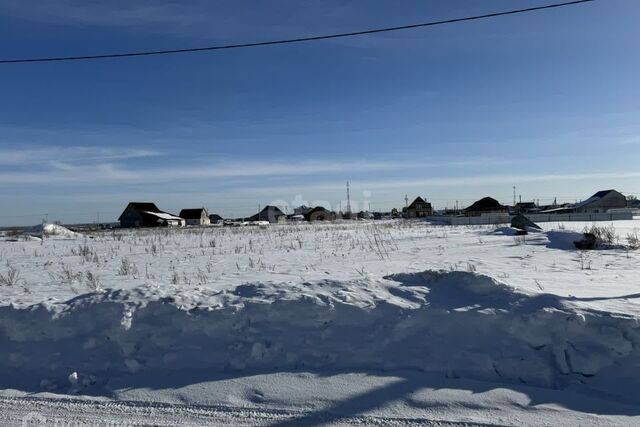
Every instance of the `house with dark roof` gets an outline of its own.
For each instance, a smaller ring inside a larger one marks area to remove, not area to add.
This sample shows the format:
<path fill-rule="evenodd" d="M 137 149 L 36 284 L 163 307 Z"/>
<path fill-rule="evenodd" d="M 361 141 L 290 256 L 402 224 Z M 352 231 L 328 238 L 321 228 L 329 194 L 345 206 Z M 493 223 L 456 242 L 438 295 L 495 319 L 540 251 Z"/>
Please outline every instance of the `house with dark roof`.
<path fill-rule="evenodd" d="M 575 213 L 605 213 L 613 209 L 623 209 L 627 208 L 627 200 L 625 196 L 616 190 L 611 189 L 596 192 L 596 193 L 587 199 L 578 203 L 571 205 L 567 205 L 552 209 L 544 210 L 540 213 L 554 214 Z"/>
<path fill-rule="evenodd" d="M 181 209 L 179 216 L 185 220 L 187 225 L 193 226 L 202 225 L 208 225 L 211 223 L 206 208 L 195 208 L 191 209 Z"/>
<path fill-rule="evenodd" d="M 304 215 L 305 220 L 310 222 L 321 221 L 332 221 L 336 220 L 336 213 L 332 212 L 325 208 L 321 206 L 317 206 L 309 211 Z"/>
<path fill-rule="evenodd" d="M 277 206 L 267 205 L 261 211 L 247 219 L 249 221 L 267 221 L 270 223 L 274 223 L 283 222 L 286 220 L 286 216 Z"/>
<path fill-rule="evenodd" d="M 597 192 L 589 198 L 573 206 L 574 212 L 579 213 L 601 213 L 606 212 L 611 209 L 622 209 L 627 207 L 627 201 L 625 196 L 616 190 L 611 189 Z"/>
<path fill-rule="evenodd" d="M 301 206 L 294 208 L 294 215 L 305 215 L 311 211 L 312 209 L 312 208 L 305 205 L 301 205 Z"/>
<path fill-rule="evenodd" d="M 130 202 L 126 207 L 118 219 L 122 228 L 141 227 L 177 226 L 185 225 L 184 219 L 169 213 L 159 210 L 155 204 L 150 202 Z"/>
<path fill-rule="evenodd" d="M 221 224 L 225 221 L 224 220 L 220 215 L 216 214 L 210 214 L 209 216 L 210 224 Z"/>
<path fill-rule="evenodd" d="M 490 197 L 485 197 L 475 202 L 464 210 L 465 216 L 478 216 L 490 214 L 508 214 L 509 210 L 508 206 L 501 205 L 497 200 Z"/>
<path fill-rule="evenodd" d="M 410 218 L 418 218 L 430 216 L 433 214 L 433 209 L 431 203 L 427 202 L 421 197 L 417 197 L 406 209 L 407 217 Z"/>
<path fill-rule="evenodd" d="M 539 213 L 541 210 L 537 205 L 535 202 L 517 202 L 513 209 L 514 213 L 518 214 L 531 213 Z"/>

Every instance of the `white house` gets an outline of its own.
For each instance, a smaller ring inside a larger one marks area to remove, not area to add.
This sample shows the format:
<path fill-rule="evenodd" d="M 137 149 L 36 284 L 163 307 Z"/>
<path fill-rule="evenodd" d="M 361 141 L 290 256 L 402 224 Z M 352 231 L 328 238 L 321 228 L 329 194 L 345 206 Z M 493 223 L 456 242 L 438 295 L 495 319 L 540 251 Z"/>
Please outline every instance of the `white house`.
<path fill-rule="evenodd" d="M 210 219 L 207 210 L 204 208 L 196 208 L 194 209 L 185 209 L 181 210 L 179 216 L 185 220 L 187 225 L 210 225 Z"/>

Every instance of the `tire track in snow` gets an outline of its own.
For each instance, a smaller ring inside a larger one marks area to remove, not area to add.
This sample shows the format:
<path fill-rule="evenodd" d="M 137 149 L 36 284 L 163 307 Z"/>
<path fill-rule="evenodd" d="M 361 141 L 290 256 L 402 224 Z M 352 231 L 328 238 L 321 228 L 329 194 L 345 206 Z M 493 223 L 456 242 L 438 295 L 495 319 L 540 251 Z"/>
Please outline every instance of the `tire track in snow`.
<path fill-rule="evenodd" d="M 460 421 L 437 420 L 424 418 L 409 418 L 357 415 L 346 415 L 334 414 L 329 411 L 301 411 L 271 408 L 238 407 L 219 405 L 191 405 L 154 402 L 76 399 L 66 397 L 58 398 L 29 397 L 0 397 L 0 424 L 5 425 L 41 426 L 57 425 L 121 427 L 130 426 L 221 425 L 225 424 L 255 426 L 337 425 L 394 426 L 468 427 L 466 426 L 495 427 L 500 425 Z"/>

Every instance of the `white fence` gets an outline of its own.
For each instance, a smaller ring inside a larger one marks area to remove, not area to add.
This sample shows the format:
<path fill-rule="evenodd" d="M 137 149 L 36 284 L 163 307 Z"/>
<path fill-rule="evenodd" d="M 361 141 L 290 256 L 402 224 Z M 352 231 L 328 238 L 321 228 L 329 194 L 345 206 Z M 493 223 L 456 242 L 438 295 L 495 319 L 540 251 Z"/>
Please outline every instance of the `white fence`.
<path fill-rule="evenodd" d="M 426 218 L 428 221 L 439 222 L 450 225 L 476 225 L 499 224 L 506 224 L 510 223 L 510 216 L 507 214 L 490 214 L 492 215 L 474 216 L 469 217 L 459 216 L 431 216 Z"/>
<path fill-rule="evenodd" d="M 560 214 L 525 214 L 526 217 L 535 222 L 548 222 L 571 221 L 583 221 L 587 222 L 592 221 L 604 221 L 627 220 L 633 220 L 633 211 L 625 211 L 623 212 L 599 213 L 582 213 Z"/>
<path fill-rule="evenodd" d="M 534 222 L 553 222 L 576 221 L 582 221 L 586 222 L 599 221 L 634 220 L 633 212 L 629 211 L 619 212 L 603 213 L 583 213 L 561 214 L 524 214 L 527 218 Z M 430 216 L 426 218 L 428 221 L 439 222 L 450 225 L 475 225 L 498 224 L 509 224 L 511 217 L 507 214 L 490 214 L 488 215 L 467 217 L 461 216 Z"/>

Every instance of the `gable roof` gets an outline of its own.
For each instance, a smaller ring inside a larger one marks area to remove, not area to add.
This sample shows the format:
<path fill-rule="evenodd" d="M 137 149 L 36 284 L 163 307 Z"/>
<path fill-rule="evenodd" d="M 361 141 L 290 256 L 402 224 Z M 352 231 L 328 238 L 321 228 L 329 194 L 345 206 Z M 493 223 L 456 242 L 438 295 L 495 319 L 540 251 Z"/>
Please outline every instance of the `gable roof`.
<path fill-rule="evenodd" d="M 163 220 L 183 221 L 183 218 L 175 216 L 175 215 L 164 212 L 160 212 L 142 211 L 141 213 Z"/>
<path fill-rule="evenodd" d="M 206 217 L 207 216 L 207 212 L 205 208 L 195 208 L 193 209 L 183 209 L 181 210 L 179 215 L 181 218 L 188 219 L 199 219 L 202 217 L 203 211 Z"/>
<path fill-rule="evenodd" d="M 216 221 L 223 220 L 223 219 L 220 215 L 216 214 L 210 214 L 209 217 L 211 221 Z"/>
<path fill-rule="evenodd" d="M 408 207 L 409 208 L 415 208 L 414 204 L 415 205 L 419 204 L 423 204 L 427 206 L 427 208 L 429 208 L 431 207 L 431 203 L 427 202 L 421 197 L 417 197 Z"/>
<path fill-rule="evenodd" d="M 118 219 L 119 222 L 122 218 L 123 214 L 129 209 L 131 209 L 141 213 L 148 212 L 162 212 L 154 203 L 150 202 L 129 202 L 125 208 L 125 209 Z"/>
<path fill-rule="evenodd" d="M 507 207 L 500 204 L 497 200 L 490 197 L 485 197 L 475 202 L 470 206 L 465 209 L 465 212 L 481 211 L 500 210 L 506 209 Z"/>
<path fill-rule="evenodd" d="M 150 202 L 130 202 L 127 206 L 127 208 L 132 208 L 139 211 L 157 212 L 161 212 L 159 209 L 154 203 Z"/>
<path fill-rule="evenodd" d="M 265 220 L 276 219 L 281 216 L 286 216 L 277 206 L 267 205 L 258 213 L 252 216 L 247 220 L 254 221 Z"/>
<path fill-rule="evenodd" d="M 612 192 L 616 192 L 616 190 L 612 189 L 608 189 L 610 190 L 604 190 L 596 192 L 591 198 L 602 198 Z"/>
<path fill-rule="evenodd" d="M 330 211 L 324 207 L 322 206 L 316 206 L 307 213 L 311 214 L 309 213 L 320 212 L 324 212 L 329 213 Z"/>
<path fill-rule="evenodd" d="M 574 208 L 581 208 L 598 201 L 608 195 L 612 193 L 616 193 L 621 194 L 615 190 L 611 189 L 607 190 L 604 190 L 596 192 L 596 193 L 587 199 L 574 205 Z"/>

